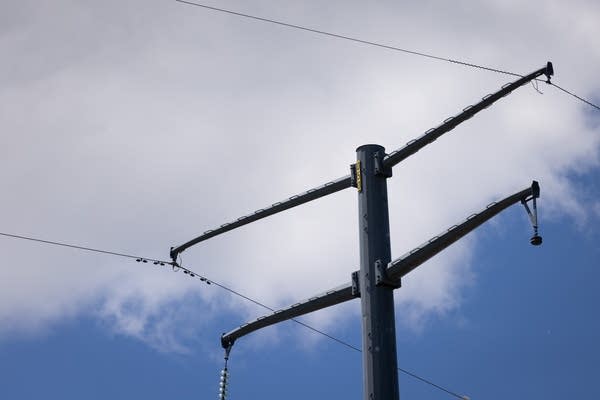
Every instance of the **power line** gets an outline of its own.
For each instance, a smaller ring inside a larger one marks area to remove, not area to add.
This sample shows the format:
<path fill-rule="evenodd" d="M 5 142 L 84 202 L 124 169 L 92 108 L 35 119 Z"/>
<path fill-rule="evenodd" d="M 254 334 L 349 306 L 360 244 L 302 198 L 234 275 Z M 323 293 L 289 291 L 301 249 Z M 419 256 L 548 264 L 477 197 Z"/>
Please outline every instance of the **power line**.
<path fill-rule="evenodd" d="M 111 255 L 128 258 L 145 260 L 148 261 L 168 263 L 171 263 L 167 261 L 164 261 L 127 254 L 93 248 L 75 245 L 62 242 L 53 241 L 18 235 L 0 232 L 0 236 L 2 236 L 20 239 L 42 243 L 65 247 L 70 248 L 87 251 Z"/>
<path fill-rule="evenodd" d="M 490 71 L 502 74 L 521 77 L 523 76 L 512 72 L 470 63 L 458 60 L 446 58 L 422 52 L 402 48 L 394 46 L 343 35 L 284 22 L 276 20 L 219 8 L 199 3 L 183 0 L 174 0 L 177 2 L 232 15 L 274 24 L 286 27 L 310 32 L 331 37 L 368 45 L 401 52 L 428 58 L 457 64 Z"/>
<path fill-rule="evenodd" d="M 97 253 L 132 259 L 142 263 L 154 262 L 152 264 L 163 266 L 170 265 L 175 272 L 182 270 L 184 274 L 188 275 L 193 278 L 197 278 L 201 281 L 208 285 L 214 285 L 232 294 L 270 311 L 274 312 L 277 310 L 268 306 L 261 302 L 243 294 L 223 284 L 207 278 L 184 266 L 179 263 L 129 254 L 89 247 L 81 246 L 63 242 L 48 240 L 2 232 L 0 232 L 0 236 L 58 246 L 84 251 Z M 324 336 L 338 343 L 358 352 L 362 353 L 361 349 L 345 341 L 335 337 L 325 332 L 296 319 L 290 319 L 294 322 L 314 332 Z M 397 367 L 398 371 L 421 381 L 453 396 L 459 399 L 465 399 L 465 397 L 460 395 L 430 381 L 416 374 L 404 369 Z"/>
<path fill-rule="evenodd" d="M 177 2 L 184 4 L 244 18 L 273 24 L 285 27 L 309 32 L 340 39 L 362 44 L 386 49 L 427 58 L 484 70 L 517 77 L 521 77 L 524 75 L 509 71 L 468 62 L 439 56 L 418 51 L 398 47 L 377 42 L 370 41 L 358 38 L 334 33 L 272 19 L 216 7 L 200 3 L 183 0 L 174 0 Z M 600 110 L 600 106 L 593 103 L 557 85 L 553 84 L 556 88 L 593 107 Z"/>
<path fill-rule="evenodd" d="M 557 85 L 553 83 L 551 83 L 551 85 L 562 91 L 567 94 L 570 95 L 576 99 L 577 99 L 595 108 L 600 111 L 600 106 L 597 105 L 573 93 L 564 88 Z"/>

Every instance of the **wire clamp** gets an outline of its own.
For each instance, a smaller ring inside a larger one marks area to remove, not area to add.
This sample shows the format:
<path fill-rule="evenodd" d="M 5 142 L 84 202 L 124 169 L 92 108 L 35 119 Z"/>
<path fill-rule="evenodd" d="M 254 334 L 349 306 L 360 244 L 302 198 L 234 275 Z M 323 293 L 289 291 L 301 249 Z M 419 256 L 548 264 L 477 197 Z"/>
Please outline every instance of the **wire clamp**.
<path fill-rule="evenodd" d="M 546 82 L 548 84 L 552 84 L 551 80 L 551 76 L 555 75 L 554 74 L 554 71 L 552 63 L 549 60 L 547 63 L 546 69 L 544 73 L 547 79 Z"/>

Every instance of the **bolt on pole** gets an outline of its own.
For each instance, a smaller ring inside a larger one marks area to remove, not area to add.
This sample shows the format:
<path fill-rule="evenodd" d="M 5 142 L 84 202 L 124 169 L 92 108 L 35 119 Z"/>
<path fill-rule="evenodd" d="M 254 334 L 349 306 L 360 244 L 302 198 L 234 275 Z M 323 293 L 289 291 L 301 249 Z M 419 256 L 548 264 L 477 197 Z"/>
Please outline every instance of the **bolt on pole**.
<path fill-rule="evenodd" d="M 399 286 L 399 282 L 392 282 L 387 279 L 385 270 L 391 259 L 387 189 L 386 179 L 391 176 L 391 168 L 383 169 L 384 148 L 379 145 L 368 144 L 357 148 L 357 162 L 354 167 L 358 183 L 360 264 L 360 274 L 359 281 L 361 296 L 362 320 L 363 388 L 365 400 L 390 400 L 399 399 L 399 391 L 397 367 L 394 301 L 393 290 Z"/>

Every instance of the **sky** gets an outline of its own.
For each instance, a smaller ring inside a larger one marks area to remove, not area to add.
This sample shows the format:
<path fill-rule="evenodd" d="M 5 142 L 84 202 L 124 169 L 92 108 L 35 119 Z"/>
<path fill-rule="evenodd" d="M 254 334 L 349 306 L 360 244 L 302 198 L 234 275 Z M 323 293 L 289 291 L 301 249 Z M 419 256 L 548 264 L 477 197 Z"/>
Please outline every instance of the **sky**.
<path fill-rule="evenodd" d="M 377 142 L 390 152 L 511 81 L 514 77 L 224 14 L 168 0 L 125 1 L 9 0 L 0 4 L 0 133 L 2 137 L 0 178 L 3 185 L 0 232 L 166 260 L 171 246 L 180 245 L 206 230 L 348 173 L 358 145 Z M 393 259 L 491 203 L 528 187 L 533 179 L 540 181 L 540 248 L 528 244 L 533 230 L 521 205 L 515 205 L 405 277 L 395 294 L 398 366 L 470 399 L 600 397 L 596 380 L 600 370 L 598 305 L 600 301 L 600 111 L 542 82 L 524 86 L 395 167 L 388 184 Z M 0 399 L 217 398 L 219 372 L 223 365 L 220 334 L 268 312 L 222 288 L 151 263 L 0 236 Z M 599 2 L 590 0 L 533 2 L 511 1 L 402 2 L 227 0 L 204 4 L 525 75 L 553 61 L 555 83 L 597 104 L 600 100 Z M 357 200 L 350 188 L 204 242 L 182 253 L 183 266 L 271 307 L 283 307 L 350 281 L 350 273 L 358 269 Z M 237 340 L 230 357 L 230 398 L 362 398 L 361 354 L 289 321 Z M 354 346 L 360 346 L 360 304 L 356 300 L 305 316 L 302 321 Z M 447 399 L 453 397 L 404 373 L 399 373 L 401 399 Z"/>

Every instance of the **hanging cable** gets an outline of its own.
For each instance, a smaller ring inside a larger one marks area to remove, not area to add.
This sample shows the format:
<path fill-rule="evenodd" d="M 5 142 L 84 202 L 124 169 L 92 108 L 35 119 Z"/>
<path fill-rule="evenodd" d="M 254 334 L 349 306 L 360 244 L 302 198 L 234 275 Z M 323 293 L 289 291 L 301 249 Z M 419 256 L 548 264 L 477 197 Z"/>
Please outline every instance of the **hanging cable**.
<path fill-rule="evenodd" d="M 63 242 L 42 239 L 26 236 L 0 232 L 0 236 L 36 242 L 50 245 L 59 246 L 84 251 L 133 259 L 137 262 L 142 263 L 152 262 L 156 266 L 171 266 L 174 272 L 182 271 L 186 275 L 195 278 L 208 285 L 212 284 L 234 295 L 244 299 L 270 311 L 275 311 L 275 309 L 266 305 L 259 301 L 245 295 L 222 284 L 209 279 L 180 264 L 183 261 L 179 258 L 179 262 L 169 261 L 139 256 L 95 248 L 76 245 Z M 349 343 L 296 319 L 290 320 L 312 331 L 328 338 L 357 352 L 362 353 L 361 349 Z M 459 399 L 463 400 L 467 397 L 458 394 L 432 382 L 420 376 L 405 369 L 397 368 L 398 371 L 410 376 L 447 393 Z M 225 367 L 227 367 L 229 352 L 226 351 Z"/>
<path fill-rule="evenodd" d="M 596 109 L 600 111 L 600 106 L 597 105 L 581 97 L 554 83 L 549 83 L 553 86 L 565 93 Z"/>
<path fill-rule="evenodd" d="M 522 77 L 523 75 L 514 72 L 454 59 L 448 58 L 426 53 L 362 39 L 298 25 L 276 20 L 226 9 L 215 7 L 200 3 L 184 0 L 174 0 L 177 2 L 187 5 L 194 6 L 218 12 L 258 21 L 269 23 L 285 27 L 309 32 L 362 44 L 386 49 L 445 62 L 447 62 L 472 68 L 484 70 L 492 72 L 511 76 Z M 570 95 L 586 104 L 599 110 L 599 106 L 553 83 L 547 82 L 565 93 Z"/>
<path fill-rule="evenodd" d="M 402 48 L 343 35 L 293 24 L 280 21 L 234 11 L 215 7 L 195 2 L 183 0 L 174 0 L 177 2 L 210 10 L 237 16 L 269 23 L 300 30 L 354 42 L 387 49 L 437 60 L 490 71 L 502 74 L 521 77 L 521 75 L 511 72 L 458 60 L 447 58 L 426 53 Z"/>
<path fill-rule="evenodd" d="M 149 258 L 128 254 L 110 251 L 87 247 L 61 242 L 47 240 L 25 236 L 6 233 L 0 232 L 0 236 L 2 236 L 31 241 L 53 245 L 59 246 L 92 252 L 100 253 L 122 257 L 135 259 L 141 261 L 146 260 L 145 262 L 149 261 L 169 264 L 172 262 L 165 261 Z"/>

